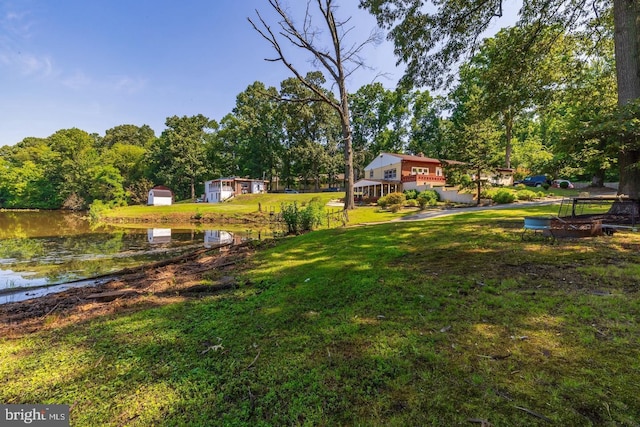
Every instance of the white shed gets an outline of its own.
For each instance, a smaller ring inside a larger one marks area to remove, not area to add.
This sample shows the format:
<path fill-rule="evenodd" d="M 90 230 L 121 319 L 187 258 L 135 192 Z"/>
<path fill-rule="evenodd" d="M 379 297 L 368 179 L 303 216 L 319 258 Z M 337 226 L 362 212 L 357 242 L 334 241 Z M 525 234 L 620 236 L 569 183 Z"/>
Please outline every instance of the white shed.
<path fill-rule="evenodd" d="M 163 206 L 172 205 L 173 198 L 173 194 L 171 190 L 165 187 L 154 187 L 149 191 L 148 198 L 148 205 L 159 206 Z"/>

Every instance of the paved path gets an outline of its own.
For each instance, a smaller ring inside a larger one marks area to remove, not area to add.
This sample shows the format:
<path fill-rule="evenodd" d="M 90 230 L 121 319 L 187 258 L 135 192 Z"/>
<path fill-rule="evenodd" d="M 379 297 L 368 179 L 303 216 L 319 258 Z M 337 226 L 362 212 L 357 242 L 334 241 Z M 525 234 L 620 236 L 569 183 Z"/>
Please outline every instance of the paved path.
<path fill-rule="evenodd" d="M 392 222 L 405 221 L 417 221 L 439 217 L 459 214 L 469 212 L 490 210 L 515 209 L 531 206 L 542 206 L 558 204 L 562 203 L 562 199 L 555 199 L 551 200 L 524 202 L 519 202 L 515 203 L 485 206 L 478 206 L 458 208 L 454 208 L 422 212 L 415 214 L 392 220 Z"/>

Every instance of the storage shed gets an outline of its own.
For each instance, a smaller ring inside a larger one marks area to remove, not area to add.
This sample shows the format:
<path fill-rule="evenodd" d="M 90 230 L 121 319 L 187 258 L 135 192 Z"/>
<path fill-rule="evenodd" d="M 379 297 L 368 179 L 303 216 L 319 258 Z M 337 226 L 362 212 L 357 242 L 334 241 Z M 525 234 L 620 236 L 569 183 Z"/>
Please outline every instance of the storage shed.
<path fill-rule="evenodd" d="M 171 205 L 173 200 L 173 193 L 168 187 L 160 186 L 156 186 L 149 191 L 148 198 L 148 205 L 159 206 L 164 206 Z"/>

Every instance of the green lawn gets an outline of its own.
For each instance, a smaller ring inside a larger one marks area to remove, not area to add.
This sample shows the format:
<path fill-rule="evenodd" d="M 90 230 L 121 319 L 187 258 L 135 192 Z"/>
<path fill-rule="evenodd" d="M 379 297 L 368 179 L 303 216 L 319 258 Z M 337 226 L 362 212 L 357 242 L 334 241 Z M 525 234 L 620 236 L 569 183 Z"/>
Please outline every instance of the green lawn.
<path fill-rule="evenodd" d="M 339 206 L 330 204 L 330 202 L 339 203 L 344 197 L 344 192 L 326 192 L 324 193 L 311 193 L 289 194 L 276 193 L 243 195 L 224 203 L 177 203 L 170 206 L 130 206 L 113 209 L 101 212 L 102 219 L 107 221 L 144 222 L 145 224 L 166 222 L 181 223 L 193 222 L 195 220 L 207 220 L 222 223 L 241 223 L 248 222 L 265 223 L 269 221 L 269 213 L 274 212 L 280 212 L 282 204 L 297 203 L 304 206 L 316 197 L 326 205 L 326 211 L 338 213 L 343 209 Z M 349 213 L 349 225 L 387 221 L 409 215 L 417 212 L 417 208 L 408 208 L 396 213 L 381 210 L 378 206 L 361 206 Z"/>
<path fill-rule="evenodd" d="M 427 426 L 480 425 L 478 420 L 486 420 L 495 426 L 636 426 L 640 421 L 640 297 L 640 235 L 621 233 L 608 237 L 561 241 L 553 245 L 542 239 L 521 241 L 522 217 L 557 212 L 557 206 L 480 212 L 417 222 L 403 222 L 325 230 L 283 240 L 260 251 L 239 278 L 240 287 L 229 293 L 96 318 L 91 321 L 11 339 L 0 337 L 0 403 L 73 403 L 72 426 L 123 425 L 338 426 Z"/>

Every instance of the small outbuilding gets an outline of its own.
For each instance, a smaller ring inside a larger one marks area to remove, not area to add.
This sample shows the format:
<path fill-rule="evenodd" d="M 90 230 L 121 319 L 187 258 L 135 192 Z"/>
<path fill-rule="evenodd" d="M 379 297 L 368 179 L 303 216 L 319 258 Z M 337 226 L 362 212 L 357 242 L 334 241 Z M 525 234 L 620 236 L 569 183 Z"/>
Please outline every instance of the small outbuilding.
<path fill-rule="evenodd" d="M 173 193 L 168 187 L 162 186 L 156 186 L 149 191 L 148 197 L 148 201 L 147 205 L 158 206 L 165 206 L 172 205 L 173 199 Z"/>

